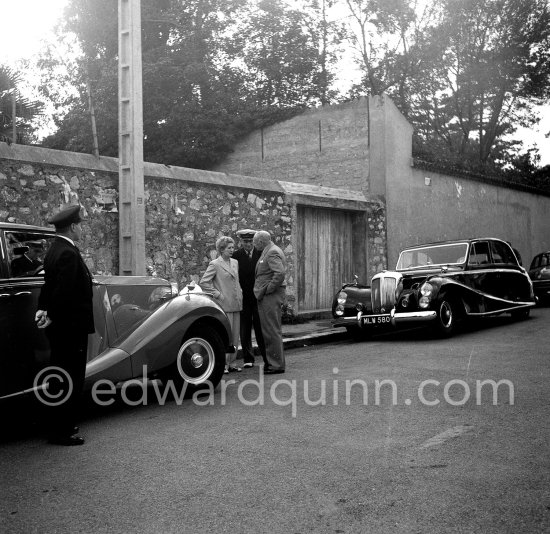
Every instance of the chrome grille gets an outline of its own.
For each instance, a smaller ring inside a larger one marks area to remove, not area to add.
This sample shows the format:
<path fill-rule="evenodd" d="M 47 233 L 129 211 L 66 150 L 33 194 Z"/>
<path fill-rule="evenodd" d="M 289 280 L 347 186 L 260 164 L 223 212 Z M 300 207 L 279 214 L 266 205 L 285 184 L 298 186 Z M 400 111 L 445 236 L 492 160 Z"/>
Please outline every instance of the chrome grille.
<path fill-rule="evenodd" d="M 374 276 L 372 280 L 372 291 L 371 296 L 373 311 L 374 314 L 385 313 L 390 313 L 391 309 L 395 306 L 395 292 L 398 284 L 402 276 L 400 273 L 381 273 Z"/>

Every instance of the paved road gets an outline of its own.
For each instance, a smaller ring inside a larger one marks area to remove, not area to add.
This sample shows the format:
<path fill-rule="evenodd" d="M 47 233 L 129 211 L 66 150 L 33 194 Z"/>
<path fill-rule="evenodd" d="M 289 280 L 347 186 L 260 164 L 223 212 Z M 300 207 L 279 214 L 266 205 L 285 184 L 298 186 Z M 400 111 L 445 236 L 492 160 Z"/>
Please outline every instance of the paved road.
<path fill-rule="evenodd" d="M 263 405 L 259 405 L 258 369 L 228 376 L 234 382 L 210 399 L 193 400 L 159 406 L 150 387 L 147 406 L 91 409 L 81 427 L 88 440 L 84 447 L 65 448 L 46 445 L 38 428 L 22 434 L 13 429 L 0 443 L 0 531 L 4 533 L 101 533 L 166 532 L 335 533 L 550 532 L 550 350 L 547 345 L 550 309 L 536 309 L 531 319 L 517 324 L 506 318 L 490 321 L 480 330 L 469 330 L 449 340 L 435 340 L 419 330 L 378 337 L 363 343 L 348 341 L 288 351 L 288 374 L 265 377 Z M 495 403 L 489 383 L 476 396 L 476 383 L 486 380 L 501 381 Z M 323 398 L 325 405 L 312 405 Z"/>

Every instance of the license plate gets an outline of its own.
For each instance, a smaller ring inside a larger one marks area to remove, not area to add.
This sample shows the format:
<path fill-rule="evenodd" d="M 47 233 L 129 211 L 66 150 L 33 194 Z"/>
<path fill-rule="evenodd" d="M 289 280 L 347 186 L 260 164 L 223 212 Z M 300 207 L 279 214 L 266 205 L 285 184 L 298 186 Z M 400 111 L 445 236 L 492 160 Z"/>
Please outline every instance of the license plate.
<path fill-rule="evenodd" d="M 391 316 L 390 314 L 386 314 L 384 315 L 364 316 L 362 317 L 363 325 L 377 325 L 388 324 L 388 326 L 391 322 Z"/>

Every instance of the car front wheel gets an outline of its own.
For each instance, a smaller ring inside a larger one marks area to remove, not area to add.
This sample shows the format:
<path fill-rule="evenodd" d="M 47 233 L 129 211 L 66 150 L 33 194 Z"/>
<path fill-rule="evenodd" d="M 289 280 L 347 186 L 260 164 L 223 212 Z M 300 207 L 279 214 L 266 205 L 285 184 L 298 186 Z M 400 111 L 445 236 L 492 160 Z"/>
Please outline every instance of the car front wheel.
<path fill-rule="evenodd" d="M 185 395 L 189 396 L 199 390 L 214 390 L 222 378 L 225 365 L 225 352 L 223 343 L 218 333 L 211 328 L 197 327 L 190 331 L 185 337 L 178 351 L 176 360 L 169 370 L 168 378 L 174 381 L 175 385 L 179 387 L 185 387 Z"/>
<path fill-rule="evenodd" d="M 444 297 L 439 302 L 437 309 L 437 326 L 436 326 L 438 334 L 444 337 L 451 337 L 456 331 L 458 319 L 458 307 L 454 301 Z"/>

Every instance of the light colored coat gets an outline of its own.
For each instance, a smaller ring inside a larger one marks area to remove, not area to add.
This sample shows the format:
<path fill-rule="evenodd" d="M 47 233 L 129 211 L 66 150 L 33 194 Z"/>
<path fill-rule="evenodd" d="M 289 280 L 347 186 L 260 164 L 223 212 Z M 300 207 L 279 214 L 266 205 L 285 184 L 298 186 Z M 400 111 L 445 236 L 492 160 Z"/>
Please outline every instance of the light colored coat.
<path fill-rule="evenodd" d="M 242 310 L 242 304 L 243 300 L 242 291 L 239 282 L 239 268 L 238 261 L 231 257 L 229 266 L 221 256 L 210 262 L 206 271 L 199 282 L 200 287 L 208 292 L 212 292 L 212 296 L 217 300 L 225 312 L 238 312 Z"/>
<path fill-rule="evenodd" d="M 258 301 L 262 300 L 264 296 L 275 292 L 278 288 L 287 286 L 284 282 L 286 271 L 286 260 L 283 251 L 272 242 L 263 250 L 256 266 L 254 290 L 254 293 Z"/>

